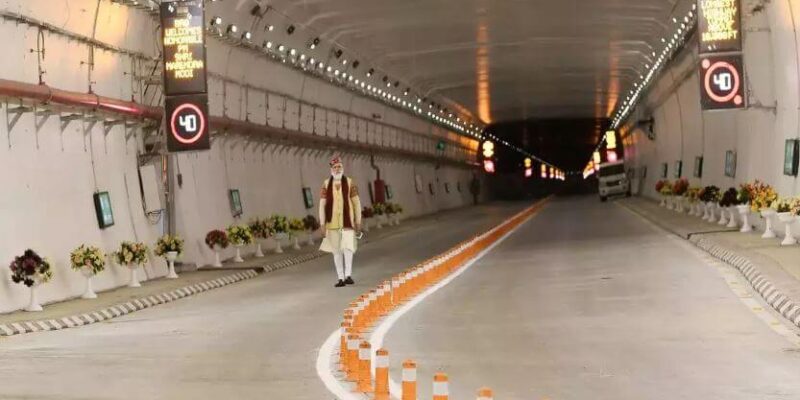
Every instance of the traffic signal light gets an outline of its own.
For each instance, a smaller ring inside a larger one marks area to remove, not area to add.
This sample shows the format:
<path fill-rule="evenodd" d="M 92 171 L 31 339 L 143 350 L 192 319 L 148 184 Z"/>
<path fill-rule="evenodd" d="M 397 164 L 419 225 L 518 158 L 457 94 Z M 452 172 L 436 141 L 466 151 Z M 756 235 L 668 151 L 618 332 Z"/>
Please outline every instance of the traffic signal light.
<path fill-rule="evenodd" d="M 491 158 L 494 154 L 494 143 L 490 141 L 485 141 L 487 142 L 484 142 L 482 147 L 483 149 L 483 154 L 484 158 Z"/>
<path fill-rule="evenodd" d="M 532 162 L 531 158 L 525 158 L 524 163 L 524 165 L 526 169 L 530 169 L 532 166 Z"/>

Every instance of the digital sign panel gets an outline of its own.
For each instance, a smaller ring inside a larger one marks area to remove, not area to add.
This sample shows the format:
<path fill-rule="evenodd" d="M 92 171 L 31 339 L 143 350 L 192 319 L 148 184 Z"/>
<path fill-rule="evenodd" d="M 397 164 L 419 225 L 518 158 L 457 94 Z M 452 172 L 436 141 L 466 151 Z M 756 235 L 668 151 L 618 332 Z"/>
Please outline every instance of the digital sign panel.
<path fill-rule="evenodd" d="M 167 138 L 167 146 L 169 152 L 208 150 L 210 146 L 207 95 L 172 96 L 165 99 Z"/>
<path fill-rule="evenodd" d="M 717 110 L 745 108 L 746 104 L 743 62 L 741 54 L 719 56 L 706 56 L 702 58 L 700 63 L 701 91 L 701 105 L 703 110 Z"/>
<path fill-rule="evenodd" d="M 204 29 L 204 12 L 202 0 L 192 0 L 190 1 L 180 1 L 162 2 L 161 7 L 161 17 L 164 69 L 164 95 L 168 96 L 207 93 L 206 60 L 206 55 Z"/>
<path fill-rule="evenodd" d="M 733 52 L 741 51 L 742 47 L 741 28 L 741 12 L 739 0 L 698 0 L 698 22 L 700 53 Z"/>

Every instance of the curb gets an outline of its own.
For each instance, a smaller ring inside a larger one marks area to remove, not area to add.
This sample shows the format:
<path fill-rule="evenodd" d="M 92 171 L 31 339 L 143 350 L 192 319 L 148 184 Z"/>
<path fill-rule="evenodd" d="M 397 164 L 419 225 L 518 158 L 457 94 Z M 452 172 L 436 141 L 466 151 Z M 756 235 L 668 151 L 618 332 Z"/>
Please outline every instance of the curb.
<path fill-rule="evenodd" d="M 791 299 L 786 296 L 778 289 L 760 272 L 755 264 L 747 258 L 738 254 L 707 239 L 701 238 L 695 235 L 690 235 L 686 238 L 660 223 L 647 216 L 643 213 L 631 206 L 623 203 L 618 203 L 624 208 L 645 219 L 657 226 L 691 243 L 697 248 L 722 261 L 736 269 L 740 272 L 767 304 L 795 326 L 800 327 L 800 307 Z"/>
<path fill-rule="evenodd" d="M 93 324 L 125 315 L 141 310 L 170 302 L 199 293 L 223 287 L 241 281 L 253 278 L 260 274 L 255 269 L 251 269 L 219 278 L 187 286 L 159 294 L 138 298 L 127 302 L 114 305 L 100 310 L 83 313 L 57 319 L 25 321 L 0 325 L 0 336 L 11 336 L 34 332 L 59 330 Z"/>

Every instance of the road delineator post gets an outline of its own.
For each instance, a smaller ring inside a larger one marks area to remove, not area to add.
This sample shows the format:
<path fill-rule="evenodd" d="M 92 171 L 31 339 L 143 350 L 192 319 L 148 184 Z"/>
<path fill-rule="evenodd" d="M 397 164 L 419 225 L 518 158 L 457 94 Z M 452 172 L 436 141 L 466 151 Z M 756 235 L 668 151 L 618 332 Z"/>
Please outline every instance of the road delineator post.
<path fill-rule="evenodd" d="M 385 349 L 380 349 L 376 351 L 375 380 L 375 400 L 389 400 L 390 395 L 389 390 L 389 352 Z"/>
<path fill-rule="evenodd" d="M 417 366 L 415 362 L 411 360 L 407 360 L 403 362 L 402 377 L 402 391 L 401 400 L 417 400 Z"/>
<path fill-rule="evenodd" d="M 359 342 L 359 335 L 352 333 L 348 335 L 347 345 L 346 366 L 345 370 L 347 379 L 349 381 L 357 381 L 358 374 Z"/>
<path fill-rule="evenodd" d="M 433 400 L 449 400 L 449 395 L 448 378 L 446 374 L 441 372 L 439 372 L 434 375 L 433 384 Z"/>
<path fill-rule="evenodd" d="M 478 400 L 493 400 L 493 393 L 491 389 L 487 387 L 483 387 L 478 390 L 477 399 Z"/>
<path fill-rule="evenodd" d="M 359 345 L 358 367 L 358 371 L 357 392 L 370 393 L 372 392 L 371 365 L 371 347 L 370 343 L 366 341 L 362 341 Z"/>
<path fill-rule="evenodd" d="M 347 336 L 350 331 L 351 327 L 349 321 L 345 320 L 345 321 L 341 323 L 341 333 L 339 353 L 339 365 L 341 370 L 345 369 L 346 356 L 347 352 Z"/>

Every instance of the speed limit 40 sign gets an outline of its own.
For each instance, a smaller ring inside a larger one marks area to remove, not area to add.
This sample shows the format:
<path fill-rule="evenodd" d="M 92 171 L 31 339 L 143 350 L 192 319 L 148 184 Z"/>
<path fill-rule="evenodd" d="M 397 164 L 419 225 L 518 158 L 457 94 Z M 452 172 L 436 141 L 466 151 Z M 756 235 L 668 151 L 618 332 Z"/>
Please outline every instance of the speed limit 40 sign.
<path fill-rule="evenodd" d="M 207 95 L 201 95 L 172 96 L 165 99 L 167 142 L 168 152 L 175 152 L 205 150 L 210 149 Z"/>
<path fill-rule="evenodd" d="M 700 72 L 701 104 L 703 110 L 714 110 L 737 109 L 746 108 L 745 83 L 745 78 L 741 53 L 730 55 L 715 55 L 702 57 L 700 63 Z"/>

